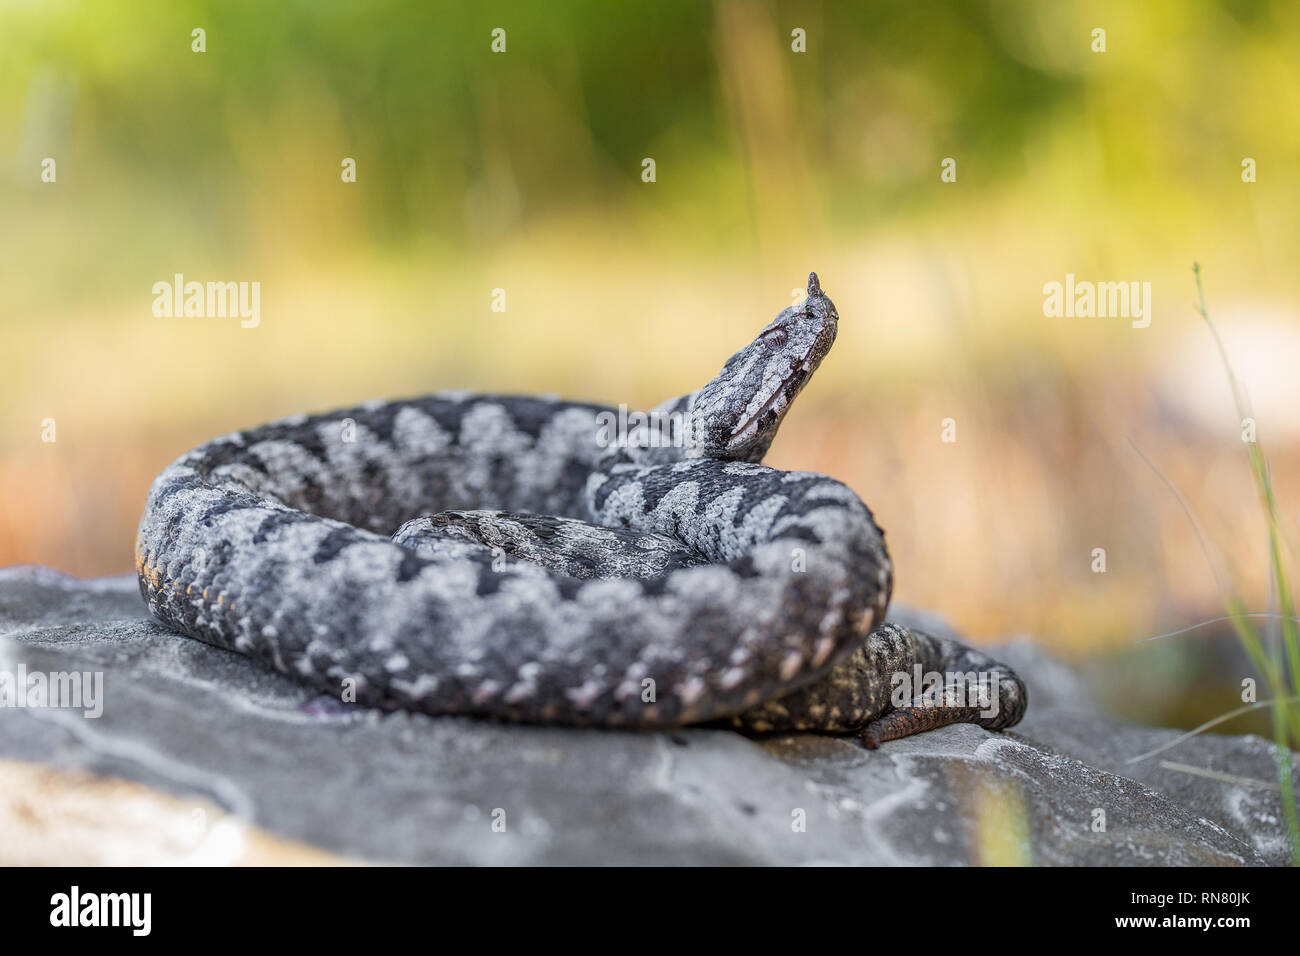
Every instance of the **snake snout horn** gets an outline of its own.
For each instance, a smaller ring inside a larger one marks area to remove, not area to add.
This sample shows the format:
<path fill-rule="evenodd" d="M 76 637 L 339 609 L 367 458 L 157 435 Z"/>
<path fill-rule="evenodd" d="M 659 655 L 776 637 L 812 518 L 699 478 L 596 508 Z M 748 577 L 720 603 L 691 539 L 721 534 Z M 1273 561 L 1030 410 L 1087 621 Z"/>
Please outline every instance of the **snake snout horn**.
<path fill-rule="evenodd" d="M 810 272 L 808 280 L 807 291 L 807 296 L 821 295 L 822 291 L 820 287 L 818 276 L 815 272 Z"/>

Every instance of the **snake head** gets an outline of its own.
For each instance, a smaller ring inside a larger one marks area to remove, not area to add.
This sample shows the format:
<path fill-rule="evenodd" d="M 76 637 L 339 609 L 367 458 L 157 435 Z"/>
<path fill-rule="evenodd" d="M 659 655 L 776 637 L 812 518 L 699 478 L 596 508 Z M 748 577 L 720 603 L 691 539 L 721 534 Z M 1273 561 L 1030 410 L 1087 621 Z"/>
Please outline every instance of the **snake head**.
<path fill-rule="evenodd" d="M 759 462 L 770 445 L 788 409 L 831 348 L 836 336 L 838 317 L 834 304 L 822 291 L 816 273 L 810 273 L 806 299 L 784 310 L 748 345 L 733 355 L 726 363 L 718 377 L 698 391 L 693 411 L 695 429 L 689 456 L 738 461 Z"/>

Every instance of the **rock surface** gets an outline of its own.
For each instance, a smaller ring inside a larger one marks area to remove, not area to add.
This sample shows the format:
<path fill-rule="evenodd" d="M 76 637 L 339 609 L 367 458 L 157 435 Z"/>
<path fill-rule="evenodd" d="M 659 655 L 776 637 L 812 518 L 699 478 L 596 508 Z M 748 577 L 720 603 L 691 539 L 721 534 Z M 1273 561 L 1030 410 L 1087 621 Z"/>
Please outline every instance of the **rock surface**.
<path fill-rule="evenodd" d="M 934 864 L 1009 863 L 1114 865 L 1281 864 L 1287 857 L 1272 745 L 1259 737 L 1202 735 L 1137 763 L 1130 759 L 1176 740 L 1180 733 L 1115 724 L 1099 713 L 1074 672 L 1024 641 L 996 649 L 1030 686 L 1030 714 L 1014 731 L 997 735 L 966 724 L 891 743 L 872 753 L 846 739 L 791 734 L 755 741 L 725 730 L 699 729 L 649 733 L 510 726 L 468 719 L 382 713 L 330 702 L 241 656 L 169 633 L 149 617 L 131 577 L 81 581 L 38 566 L 0 569 L 0 673 L 103 672 L 103 713 L 92 719 L 75 709 L 0 707 L 0 761 L 70 774 L 90 773 L 142 783 L 173 804 L 218 808 L 280 840 L 361 861 L 462 864 Z M 21 817 L 0 815 L 0 829 L 22 826 Z M 115 810 L 105 805 L 104 830 L 110 834 Z M 900 609 L 894 619 L 919 618 Z"/>

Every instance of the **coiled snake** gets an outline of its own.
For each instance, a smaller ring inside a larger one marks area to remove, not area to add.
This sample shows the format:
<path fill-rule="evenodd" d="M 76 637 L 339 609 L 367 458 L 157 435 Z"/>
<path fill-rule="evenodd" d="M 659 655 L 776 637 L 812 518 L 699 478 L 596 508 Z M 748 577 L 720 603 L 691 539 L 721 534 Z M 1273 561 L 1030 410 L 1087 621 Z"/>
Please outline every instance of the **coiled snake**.
<path fill-rule="evenodd" d="M 838 314 L 812 274 L 806 300 L 783 311 L 708 384 L 639 416 L 596 405 L 540 398 L 448 393 L 278 421 L 208 441 L 168 466 L 152 484 L 136 544 L 138 581 L 154 616 L 193 638 L 246 654 L 335 696 L 351 689 L 361 704 L 542 723 L 653 727 L 726 719 L 745 730 L 861 731 L 868 744 L 963 720 L 998 729 L 1018 722 L 1026 703 L 1024 686 L 1010 669 L 954 641 L 884 622 L 893 573 L 882 534 L 867 507 L 846 485 L 816 473 L 779 471 L 760 464 L 783 418 L 836 339 Z M 920 672 L 983 678 L 984 698 L 929 693 L 907 681 Z"/>

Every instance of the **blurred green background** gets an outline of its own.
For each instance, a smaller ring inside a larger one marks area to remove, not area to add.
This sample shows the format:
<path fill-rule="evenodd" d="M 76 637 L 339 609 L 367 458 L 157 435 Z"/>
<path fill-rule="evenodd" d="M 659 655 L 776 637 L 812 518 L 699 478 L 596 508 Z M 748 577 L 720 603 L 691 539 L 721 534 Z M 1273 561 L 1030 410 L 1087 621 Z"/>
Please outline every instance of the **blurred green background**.
<path fill-rule="evenodd" d="M 1265 530 L 1214 342 L 1194 311 L 1193 260 L 1204 265 L 1210 307 L 1250 396 L 1293 542 L 1300 489 L 1300 178 L 1300 4 L 1289 2 L 944 3 L 648 2 L 414 3 L 0 0 L 0 564 L 39 561 L 82 576 L 129 571 L 135 525 L 150 478 L 171 459 L 210 436 L 290 413 L 450 387 L 552 393 L 644 407 L 702 384 L 817 271 L 843 317 L 838 344 L 778 437 L 768 463 L 828 472 L 855 487 L 886 527 L 898 570 L 895 599 L 939 611 L 978 641 L 1024 632 L 1064 656 L 1114 661 L 1102 683 L 1129 713 L 1180 723 L 1237 706 L 1242 668 L 1222 630 L 1133 649 L 1135 639 L 1222 614 L 1215 569 L 1261 611 L 1270 608 Z M 189 279 L 261 282 L 261 321 L 154 317 L 152 285 L 181 272 Z M 1070 274 L 1093 281 L 1151 281 L 1153 321 L 1044 317 L 1043 285 Z M 1208 559 L 1174 496 L 1133 450 L 1136 445 L 1184 495 L 1212 553 Z M 957 182 L 940 181 L 943 158 L 956 159 Z M 341 181 L 343 158 L 356 159 L 357 183 Z M 1242 182 L 1243 158 L 1257 161 L 1258 182 Z M 44 158 L 57 160 L 57 182 L 41 182 Z M 956 420 L 957 442 L 940 441 L 943 419 Z M 206 53 L 191 52 L 193 28 L 206 30 Z M 489 49 L 496 27 L 506 29 L 506 53 Z M 1107 572 L 1093 572 L 1093 549 L 1106 549 Z M 791 51 L 794 29 L 806 31 L 807 52 Z M 656 182 L 641 180 L 645 157 L 656 160 Z M 1093 52 L 1093 29 L 1106 30 L 1106 52 Z M 506 312 L 490 309 L 496 288 L 506 290 Z"/>

